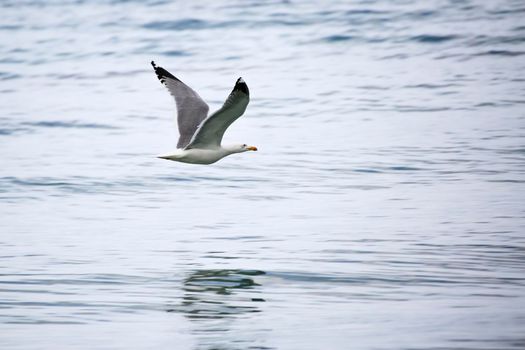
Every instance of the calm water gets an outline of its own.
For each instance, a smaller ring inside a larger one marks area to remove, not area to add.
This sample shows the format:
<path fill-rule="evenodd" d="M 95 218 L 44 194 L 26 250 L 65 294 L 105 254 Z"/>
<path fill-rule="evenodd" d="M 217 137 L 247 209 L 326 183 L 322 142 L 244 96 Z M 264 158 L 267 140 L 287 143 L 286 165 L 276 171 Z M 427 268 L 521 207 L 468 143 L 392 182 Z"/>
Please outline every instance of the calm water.
<path fill-rule="evenodd" d="M 525 46 L 524 3 L 520 1 L 266 1 L 201 1 L 198 5 L 183 1 L 28 1 L 0 2 L 0 155 L 0 348 L 5 349 L 475 349 L 523 349 L 525 345 Z M 220 106 L 239 75 L 249 84 L 253 97 L 245 116 L 231 127 L 224 142 L 256 144 L 260 151 L 231 156 L 212 166 L 187 165 L 156 159 L 153 155 L 174 149 L 177 134 L 173 122 L 173 100 L 158 82 L 148 63 L 153 59 L 199 91 L 214 110 Z"/>

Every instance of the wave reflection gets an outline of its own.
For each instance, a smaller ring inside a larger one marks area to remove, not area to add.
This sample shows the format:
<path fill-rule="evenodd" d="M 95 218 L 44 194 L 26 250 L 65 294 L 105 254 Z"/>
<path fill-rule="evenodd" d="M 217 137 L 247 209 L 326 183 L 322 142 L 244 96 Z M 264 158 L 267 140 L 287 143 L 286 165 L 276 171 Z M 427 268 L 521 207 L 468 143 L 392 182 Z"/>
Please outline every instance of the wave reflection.
<path fill-rule="evenodd" d="M 253 329 L 252 316 L 262 311 L 258 304 L 265 301 L 260 295 L 260 284 L 253 280 L 255 276 L 265 275 L 265 271 L 255 270 L 223 269 L 207 269 L 194 271 L 184 280 L 182 289 L 184 292 L 181 303 L 166 311 L 181 313 L 193 323 L 194 327 L 193 333 L 198 337 L 198 349 L 272 349 L 262 344 L 265 338 L 254 337 L 252 332 L 260 333 L 261 329 Z"/>

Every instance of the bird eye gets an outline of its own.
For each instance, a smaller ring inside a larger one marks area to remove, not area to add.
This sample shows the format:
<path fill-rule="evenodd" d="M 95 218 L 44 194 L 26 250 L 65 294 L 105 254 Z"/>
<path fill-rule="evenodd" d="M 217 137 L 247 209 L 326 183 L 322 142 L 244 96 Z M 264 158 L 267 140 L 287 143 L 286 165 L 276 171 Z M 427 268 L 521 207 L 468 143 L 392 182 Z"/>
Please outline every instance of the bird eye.
<path fill-rule="evenodd" d="M 247 145 L 248 144 L 243 144 L 243 147 L 246 147 Z"/>

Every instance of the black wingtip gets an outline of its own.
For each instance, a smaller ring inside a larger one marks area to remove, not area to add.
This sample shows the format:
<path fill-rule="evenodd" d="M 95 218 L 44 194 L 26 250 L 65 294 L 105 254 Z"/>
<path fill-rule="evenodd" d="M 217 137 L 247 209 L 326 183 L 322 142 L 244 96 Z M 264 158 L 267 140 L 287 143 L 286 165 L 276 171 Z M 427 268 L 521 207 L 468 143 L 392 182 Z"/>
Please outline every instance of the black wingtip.
<path fill-rule="evenodd" d="M 151 61 L 151 64 L 153 67 L 158 79 L 164 84 L 165 78 L 169 78 L 180 81 L 179 79 L 178 79 L 162 67 L 156 65 L 154 61 Z"/>
<path fill-rule="evenodd" d="M 247 85 L 244 80 L 241 77 L 237 79 L 236 84 L 234 88 L 234 90 L 238 90 L 243 92 L 244 93 L 249 96 L 249 90 Z"/>

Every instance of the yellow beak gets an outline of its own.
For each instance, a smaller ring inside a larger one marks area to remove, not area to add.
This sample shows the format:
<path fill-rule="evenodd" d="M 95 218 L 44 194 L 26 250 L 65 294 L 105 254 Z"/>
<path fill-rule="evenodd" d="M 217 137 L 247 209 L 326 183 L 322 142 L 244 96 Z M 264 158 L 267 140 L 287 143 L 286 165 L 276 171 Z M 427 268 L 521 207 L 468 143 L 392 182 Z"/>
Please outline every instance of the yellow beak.
<path fill-rule="evenodd" d="M 253 151 L 257 151 L 258 150 L 257 147 L 253 146 L 251 146 L 247 147 L 248 150 Z"/>

